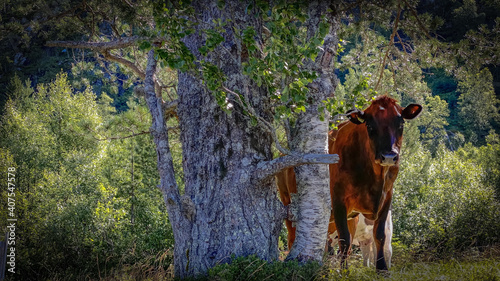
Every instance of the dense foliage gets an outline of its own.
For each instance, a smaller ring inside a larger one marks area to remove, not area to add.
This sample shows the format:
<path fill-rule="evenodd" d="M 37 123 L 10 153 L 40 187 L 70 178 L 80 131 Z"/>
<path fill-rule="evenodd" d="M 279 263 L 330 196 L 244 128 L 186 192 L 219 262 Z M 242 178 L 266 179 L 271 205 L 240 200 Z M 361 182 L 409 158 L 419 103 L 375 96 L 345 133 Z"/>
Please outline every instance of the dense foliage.
<path fill-rule="evenodd" d="M 7 103 L 1 126 L 2 137 L 2 167 L 15 167 L 17 171 L 16 208 L 15 213 L 18 220 L 17 239 L 19 268 L 23 268 L 22 278 L 39 279 L 45 276 L 65 276 L 71 279 L 74 274 L 95 275 L 119 264 L 136 262 L 166 251 L 173 246 L 173 239 L 160 192 L 156 187 L 158 178 L 155 161 L 156 157 L 150 135 L 144 134 L 131 138 L 122 138 L 148 129 L 150 115 L 144 106 L 130 99 L 128 111 L 121 114 L 112 114 L 115 109 L 109 106 L 110 100 L 105 94 L 98 100 L 90 88 L 83 92 L 77 92 L 70 86 L 66 75 L 60 74 L 52 83 L 39 85 L 34 89 L 17 79 L 13 80 L 12 89 L 14 98 Z M 2 204 L 6 205 L 6 193 L 2 192 Z M 7 213 L 2 212 L 2 221 L 6 222 Z"/>
<path fill-rule="evenodd" d="M 0 29 L 4 54 L 0 59 L 2 70 L 1 83 L 0 159 L 1 181 L 7 182 L 7 167 L 16 167 L 16 214 L 18 218 L 18 265 L 25 280 L 103 278 L 120 268 L 137 264 L 148 270 L 167 270 L 172 261 L 171 252 L 174 242 L 161 192 L 157 188 L 159 177 L 156 167 L 156 154 L 149 130 L 151 119 L 142 97 L 131 90 L 141 83 L 137 73 L 95 52 L 83 51 L 70 54 L 68 50 L 42 47 L 46 39 L 100 39 L 127 33 L 157 36 L 148 26 L 156 15 L 157 23 L 165 26 L 179 24 L 183 17 L 158 17 L 162 10 L 139 2 L 134 4 L 139 10 L 130 9 L 127 4 L 114 6 L 106 1 L 98 5 L 93 0 L 72 7 L 70 1 L 54 9 L 48 1 L 36 1 L 42 9 L 36 10 L 23 3 L 7 3 L 2 14 Z M 500 125 L 498 81 L 499 11 L 498 1 L 423 1 L 418 5 L 405 7 L 406 14 L 398 24 L 394 20 L 404 1 L 393 1 L 385 8 L 367 4 L 364 11 L 345 15 L 339 30 L 341 40 L 336 68 L 339 80 L 335 96 L 324 103 L 333 116 L 332 127 L 342 120 L 342 114 L 350 108 L 364 108 L 375 95 L 386 94 L 398 98 L 404 105 L 416 101 L 424 105 L 424 111 L 418 119 L 407 123 L 400 173 L 396 183 L 393 210 L 395 244 L 414 253 L 431 252 L 441 257 L 474 248 L 482 250 L 500 242 Z M 284 2 L 262 16 L 271 35 L 262 43 L 265 57 L 251 59 L 244 63 L 246 74 L 257 83 L 266 86 L 275 97 L 275 121 L 303 110 L 305 86 L 316 74 L 301 72 L 297 66 L 317 53 L 304 39 L 303 25 L 307 20 L 297 5 L 287 9 Z M 314 265 L 299 270 L 297 265 L 270 264 L 251 258 L 235 260 L 231 265 L 222 265 L 209 272 L 216 279 L 263 279 L 271 276 L 301 280 L 300 276 L 334 276 L 337 272 L 317 273 Z M 175 42 L 168 51 L 157 47 L 158 56 L 163 60 L 163 85 L 172 85 L 163 94 L 175 98 L 175 76 L 171 68 L 185 70 L 194 61 L 182 60 L 183 47 L 180 34 L 164 28 L 163 33 Z M 222 91 L 218 69 L 207 61 L 201 67 L 208 87 L 216 93 L 221 105 L 227 106 L 226 92 Z M 173 130 L 172 148 L 179 186 L 183 186 L 181 149 L 175 129 L 176 120 L 169 120 Z M 143 49 L 152 46 L 146 42 L 142 46 L 126 47 L 119 54 L 140 66 L 144 64 Z M 208 57 L 222 41 L 218 30 L 204 30 L 207 41 L 206 49 L 198 50 Z M 261 47 L 253 39 L 255 30 L 241 30 L 250 53 L 256 54 Z M 0 209 L 7 205 L 7 194 L 4 189 L 0 193 Z M 0 230 L 5 227 L 8 213 L 1 211 Z M 259 0 L 260 5 L 252 8 L 262 12 L 269 8 Z M 320 30 L 313 40 L 319 40 L 326 30 Z M 486 277 L 499 278 L 497 273 L 486 272 Z M 99 6 L 93 18 L 88 9 Z M 144 18 L 139 15 L 141 11 L 152 14 Z M 420 12 L 418 20 L 412 12 Z M 75 29 L 67 28 L 77 22 Z M 436 34 L 447 37 L 443 41 Z"/>

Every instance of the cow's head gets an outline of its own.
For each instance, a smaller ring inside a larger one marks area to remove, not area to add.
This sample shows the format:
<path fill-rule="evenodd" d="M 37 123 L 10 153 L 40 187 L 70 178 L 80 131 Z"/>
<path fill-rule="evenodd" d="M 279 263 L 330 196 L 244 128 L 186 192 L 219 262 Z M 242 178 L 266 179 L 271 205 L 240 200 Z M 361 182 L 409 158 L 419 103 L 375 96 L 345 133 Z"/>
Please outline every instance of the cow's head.
<path fill-rule="evenodd" d="M 402 140 L 403 129 L 405 120 L 409 120 L 418 116 L 422 110 L 422 106 L 418 104 L 411 104 L 404 108 L 398 105 L 395 100 L 386 96 L 382 96 L 372 102 L 372 104 L 364 111 L 352 110 L 347 113 L 347 116 L 352 123 L 364 126 L 369 136 L 371 147 L 375 155 L 375 163 L 385 166 L 389 166 L 396 165 L 399 160 L 399 156 Z"/>

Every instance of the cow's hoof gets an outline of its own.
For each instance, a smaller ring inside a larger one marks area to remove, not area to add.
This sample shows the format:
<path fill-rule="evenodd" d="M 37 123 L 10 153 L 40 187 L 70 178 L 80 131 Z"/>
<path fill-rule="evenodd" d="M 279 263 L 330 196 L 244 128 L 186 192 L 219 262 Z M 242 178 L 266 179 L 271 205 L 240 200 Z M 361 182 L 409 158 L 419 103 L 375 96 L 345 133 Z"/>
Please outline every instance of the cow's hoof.
<path fill-rule="evenodd" d="M 388 278 L 390 277 L 390 272 L 386 269 L 377 269 L 376 271 L 378 275 Z"/>
<path fill-rule="evenodd" d="M 335 250 L 334 246 L 333 248 L 330 244 L 328 244 L 327 249 L 328 254 L 331 256 L 332 256 L 336 255 Z"/>

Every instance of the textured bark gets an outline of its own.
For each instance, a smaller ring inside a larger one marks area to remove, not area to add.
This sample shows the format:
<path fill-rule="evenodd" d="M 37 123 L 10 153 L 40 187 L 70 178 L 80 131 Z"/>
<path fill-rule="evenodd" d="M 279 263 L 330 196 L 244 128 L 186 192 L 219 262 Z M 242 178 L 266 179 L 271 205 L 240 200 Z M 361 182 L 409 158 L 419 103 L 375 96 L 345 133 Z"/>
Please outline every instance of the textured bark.
<path fill-rule="evenodd" d="M 182 198 L 194 208 L 189 217 L 189 226 L 178 230 L 179 234 L 175 241 L 175 268 L 176 276 L 183 277 L 204 274 L 208 269 L 221 262 L 229 262 L 232 256 L 246 256 L 252 254 L 266 260 L 276 260 L 278 256 L 278 238 L 284 216 L 282 205 L 277 198 L 274 180 L 270 177 L 257 183 L 251 183 L 252 173 L 261 161 L 270 161 L 272 157 L 271 149 L 272 141 L 269 132 L 250 125 L 249 119 L 243 115 L 235 103 L 233 113 L 229 115 L 222 111 L 212 93 L 205 90 L 200 80 L 186 73 L 179 73 L 178 92 L 179 96 L 178 111 L 183 152 L 183 167 L 185 178 L 185 193 Z M 232 53 L 219 50 L 224 56 L 211 58 L 213 62 L 220 67 L 227 77 L 226 83 L 229 88 L 243 92 L 247 89 L 250 101 L 262 118 L 271 121 L 268 96 L 264 91 L 241 74 L 240 62 L 242 58 L 241 47 L 237 43 L 231 24 L 226 27 L 224 48 Z M 231 19 L 242 30 L 249 25 L 259 30 L 258 18 L 245 12 L 246 5 L 230 0 L 221 12 L 214 1 L 194 1 L 195 9 L 202 23 L 212 24 L 212 19 Z M 185 39 L 185 44 L 195 55 L 199 56 L 197 49 L 205 43 L 203 39 L 196 33 Z"/>
<path fill-rule="evenodd" d="M 296 225 L 296 239 L 286 260 L 295 259 L 302 261 L 315 260 L 321 262 L 324 253 L 331 207 L 328 166 L 324 165 L 305 165 L 295 168 L 297 188 L 297 195 L 292 197 L 293 208 L 297 210 Z M 328 123 L 329 117 L 326 111 L 324 120 L 320 121 L 320 113 L 317 108 L 321 106 L 321 101 L 334 94 L 336 80 L 332 66 L 338 42 L 336 35 L 336 26 L 332 26 L 324 42 L 323 49 L 314 62 L 310 62 L 308 66 L 316 70 L 321 75 L 307 87 L 311 90 L 307 99 L 311 101 L 305 112 L 300 115 L 291 131 L 291 139 L 290 143 L 292 150 L 307 153 L 328 154 Z M 321 16 L 327 9 L 326 4 L 315 1 L 310 3 L 309 8 L 308 37 L 313 36 L 318 28 Z"/>
<path fill-rule="evenodd" d="M 157 149 L 161 185 L 175 237 L 174 261 L 176 277 L 183 278 L 203 274 L 218 263 L 230 261 L 232 256 L 256 255 L 264 260 L 276 260 L 278 256 L 278 237 L 286 212 L 276 194 L 276 186 L 272 175 L 288 167 L 310 163 L 335 163 L 337 158 L 327 153 L 328 116 L 320 122 L 317 108 L 325 97 L 333 93 L 333 82 L 330 70 L 331 57 L 330 45 L 336 42 L 329 40 L 325 50 L 311 66 L 322 71 L 319 79 L 310 85 L 312 102 L 295 127 L 293 147 L 301 152 L 273 160 L 271 151 L 272 135 L 270 131 L 260 126 L 252 126 L 250 120 L 235 102 L 231 114 L 226 114 L 217 103 L 214 95 L 205 89 L 200 79 L 188 73 L 178 73 L 178 96 L 177 109 L 183 152 L 183 167 L 185 183 L 184 195 L 180 193 L 175 183 L 172 161 L 168 145 L 168 129 L 164 122 L 161 100 L 154 95 L 154 55 L 151 51 L 148 56 L 148 68 L 146 72 L 146 88 L 148 105 L 153 117 L 152 131 Z M 209 59 L 220 68 L 226 76 L 225 87 L 246 94 L 248 101 L 262 120 L 272 123 L 269 95 L 264 87 L 259 87 L 242 73 L 241 62 L 249 58 L 247 52 L 233 32 L 251 26 L 255 28 L 259 37 L 262 24 L 253 13 L 256 9 L 246 10 L 247 5 L 230 0 L 221 11 L 213 0 L 192 2 L 204 29 L 213 23 L 213 19 L 229 20 L 222 45 Z M 328 167 L 324 165 L 305 165 L 298 169 L 302 188 L 300 201 L 302 220 L 298 221 L 303 232 L 313 225 L 312 235 L 304 234 L 298 250 L 303 252 L 302 257 L 318 259 L 323 250 L 318 248 L 320 237 L 324 248 L 328 218 L 330 211 L 328 179 Z M 200 59 L 198 48 L 204 45 L 204 38 L 196 32 L 184 39 L 187 47 Z"/>

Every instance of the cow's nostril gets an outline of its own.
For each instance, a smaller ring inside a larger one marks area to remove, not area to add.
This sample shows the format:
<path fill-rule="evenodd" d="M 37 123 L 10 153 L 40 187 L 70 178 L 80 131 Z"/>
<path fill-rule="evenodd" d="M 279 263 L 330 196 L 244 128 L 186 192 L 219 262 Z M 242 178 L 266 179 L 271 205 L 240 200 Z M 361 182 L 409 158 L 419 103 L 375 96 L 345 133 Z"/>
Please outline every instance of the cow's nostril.
<path fill-rule="evenodd" d="M 395 164 L 398 160 L 399 155 L 396 153 L 390 152 L 392 153 L 380 154 L 381 164 L 385 166 L 389 165 L 390 166 Z"/>

